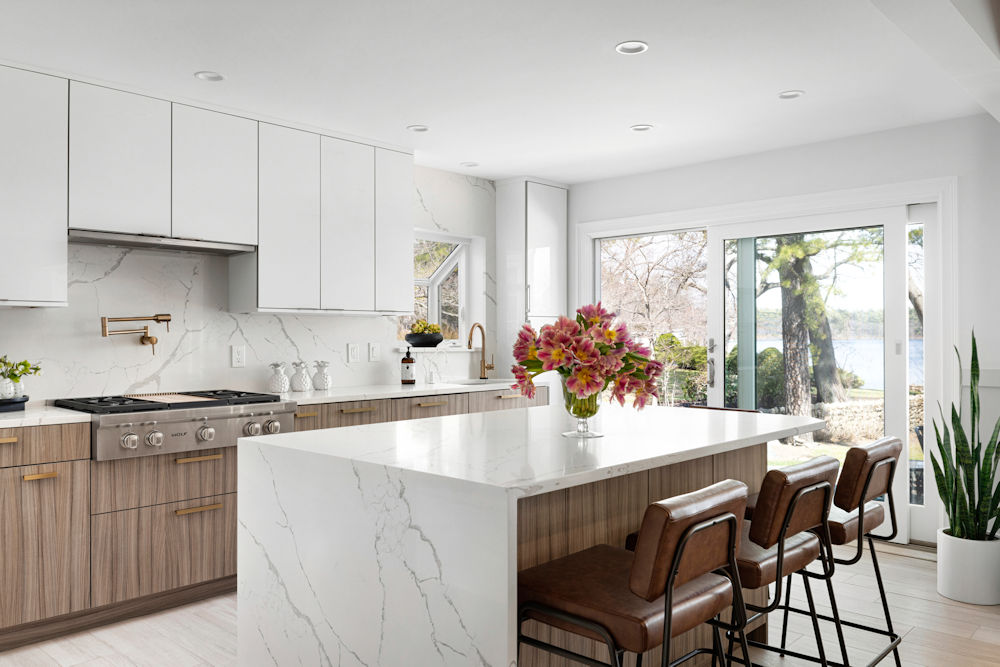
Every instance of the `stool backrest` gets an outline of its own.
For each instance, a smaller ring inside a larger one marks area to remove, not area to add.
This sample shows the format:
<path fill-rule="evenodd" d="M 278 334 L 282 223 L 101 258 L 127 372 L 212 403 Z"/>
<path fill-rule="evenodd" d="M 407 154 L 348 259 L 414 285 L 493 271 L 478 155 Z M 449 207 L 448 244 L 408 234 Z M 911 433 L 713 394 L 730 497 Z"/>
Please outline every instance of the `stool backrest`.
<path fill-rule="evenodd" d="M 731 522 L 723 522 L 692 534 L 685 544 L 674 580 L 675 586 L 730 564 L 729 544 L 738 544 L 741 523 L 746 504 L 747 488 L 742 482 L 727 480 L 693 492 L 669 498 L 647 506 L 641 525 L 630 575 L 629 586 L 633 593 L 651 601 L 664 594 L 677 551 L 688 529 L 703 522 L 732 513 L 736 519 Z"/>
<path fill-rule="evenodd" d="M 749 532 L 749 539 L 764 548 L 770 548 L 779 541 L 785 520 L 795 498 L 799 496 L 789 520 L 785 538 L 821 525 L 825 518 L 833 495 L 833 486 L 836 481 L 839 464 L 837 460 L 828 456 L 818 456 L 808 461 L 795 465 L 768 471 L 762 483 Z M 824 483 L 829 485 L 825 489 L 819 488 L 808 491 L 802 490 Z"/>
<path fill-rule="evenodd" d="M 868 445 L 852 447 L 847 453 L 834 498 L 834 505 L 848 512 L 890 491 L 893 471 L 896 463 L 888 463 L 897 461 L 902 449 L 902 443 L 898 438 L 888 437 L 876 441 Z M 869 487 L 864 489 L 867 481 Z"/>

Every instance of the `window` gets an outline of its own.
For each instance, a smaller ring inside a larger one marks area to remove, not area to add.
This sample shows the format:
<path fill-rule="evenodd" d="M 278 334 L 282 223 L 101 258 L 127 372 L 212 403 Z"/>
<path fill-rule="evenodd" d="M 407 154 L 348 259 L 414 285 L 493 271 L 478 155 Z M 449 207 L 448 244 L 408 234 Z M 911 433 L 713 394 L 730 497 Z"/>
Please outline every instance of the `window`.
<path fill-rule="evenodd" d="M 399 338 L 403 338 L 414 321 L 421 319 L 440 325 L 444 339 L 458 339 L 462 330 L 467 302 L 468 249 L 469 244 L 466 240 L 417 234 L 414 245 L 414 304 L 413 315 L 400 318 Z"/>

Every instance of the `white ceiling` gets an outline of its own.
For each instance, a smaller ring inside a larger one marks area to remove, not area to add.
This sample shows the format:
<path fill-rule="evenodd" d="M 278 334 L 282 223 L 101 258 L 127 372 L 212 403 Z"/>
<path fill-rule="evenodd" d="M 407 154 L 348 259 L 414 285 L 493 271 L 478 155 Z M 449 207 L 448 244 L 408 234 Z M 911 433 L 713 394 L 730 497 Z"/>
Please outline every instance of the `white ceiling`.
<path fill-rule="evenodd" d="M 195 101 L 414 149 L 418 164 L 495 178 L 527 174 L 570 184 L 978 113 L 983 109 L 867 0 L 354 0 L 0 0 L 0 59 L 177 99 Z M 649 42 L 649 52 L 635 57 L 616 54 L 614 44 L 631 38 Z M 207 69 L 225 74 L 223 83 L 195 80 L 193 72 Z M 800 100 L 781 101 L 776 93 L 792 87 L 808 91 Z M 635 123 L 654 123 L 652 132 L 635 133 L 627 129 Z M 419 122 L 432 130 L 420 136 L 403 129 Z M 462 169 L 461 161 L 479 161 L 479 169 Z"/>

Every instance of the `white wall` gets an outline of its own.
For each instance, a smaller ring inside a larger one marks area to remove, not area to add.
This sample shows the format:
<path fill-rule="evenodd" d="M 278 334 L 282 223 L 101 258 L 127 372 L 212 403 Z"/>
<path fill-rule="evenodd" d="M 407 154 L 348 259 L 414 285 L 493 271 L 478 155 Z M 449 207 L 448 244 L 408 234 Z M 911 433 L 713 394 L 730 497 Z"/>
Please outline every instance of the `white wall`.
<path fill-rule="evenodd" d="M 960 347 L 967 352 L 969 330 L 975 325 L 980 348 L 980 361 L 984 367 L 1000 368 L 1000 314 L 994 278 L 1000 251 L 1000 125 L 989 116 L 981 115 L 678 168 L 572 186 L 570 197 L 570 248 L 577 247 L 574 229 L 578 223 L 841 190 L 942 177 L 958 177 L 957 265 L 954 276 L 958 289 L 958 327 Z M 570 276 L 577 277 L 576 257 L 570 256 Z"/>
<path fill-rule="evenodd" d="M 144 391 L 172 391 L 230 387 L 262 390 L 270 373 L 268 362 L 328 359 L 336 386 L 399 382 L 399 357 L 395 318 L 322 315 L 238 315 L 227 312 L 228 283 L 226 258 L 164 251 L 69 245 L 69 304 L 68 308 L 0 309 L 0 355 L 41 362 L 43 375 L 25 379 L 31 400 Z M 486 237 L 488 261 L 494 256 L 495 218 L 495 190 L 492 182 L 418 166 L 415 175 L 415 226 Z M 140 316 L 163 312 L 173 314 L 170 333 L 163 325 L 151 324 L 151 333 L 159 338 L 155 355 L 133 335 L 101 338 L 100 316 Z M 437 354 L 442 373 L 452 378 L 478 372 L 478 353 Z M 382 345 L 382 362 L 346 364 L 346 344 L 371 342 Z M 229 369 L 229 345 L 246 344 L 247 368 Z M 487 322 L 495 321 L 495 307 L 487 300 Z"/>

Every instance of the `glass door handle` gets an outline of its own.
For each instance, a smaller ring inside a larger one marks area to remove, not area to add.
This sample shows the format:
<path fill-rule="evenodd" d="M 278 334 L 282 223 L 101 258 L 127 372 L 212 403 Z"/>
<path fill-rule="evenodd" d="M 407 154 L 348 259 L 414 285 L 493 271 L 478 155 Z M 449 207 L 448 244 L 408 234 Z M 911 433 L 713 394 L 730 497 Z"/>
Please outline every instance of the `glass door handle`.
<path fill-rule="evenodd" d="M 707 383 L 708 387 L 715 387 L 715 360 L 710 358 L 707 361 Z"/>

